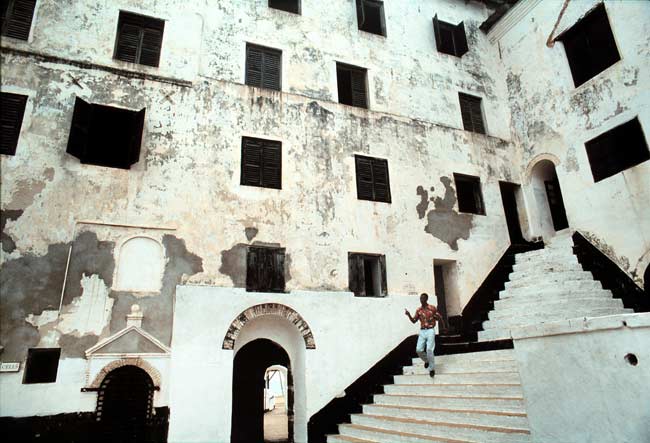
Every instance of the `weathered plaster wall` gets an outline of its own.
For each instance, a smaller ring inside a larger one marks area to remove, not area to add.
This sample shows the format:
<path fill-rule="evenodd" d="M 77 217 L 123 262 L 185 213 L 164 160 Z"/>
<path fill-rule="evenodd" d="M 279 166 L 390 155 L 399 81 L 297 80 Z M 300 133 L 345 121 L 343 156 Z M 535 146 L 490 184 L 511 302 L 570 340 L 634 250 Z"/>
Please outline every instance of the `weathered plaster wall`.
<path fill-rule="evenodd" d="M 541 156 L 550 154 L 558 159 L 557 171 L 571 228 L 583 233 L 641 285 L 643 272 L 650 260 L 650 162 L 645 162 L 594 184 L 586 152 L 584 142 L 637 116 L 645 132 L 647 142 L 650 129 L 650 92 L 647 87 L 650 75 L 650 2 L 604 1 L 621 60 L 579 87 L 575 88 L 562 42 L 556 42 L 550 49 L 546 45 L 564 2 L 541 2 L 498 41 L 503 62 L 506 66 L 509 100 L 512 111 L 512 128 L 522 146 L 521 181 L 526 183 L 530 178 L 525 170 Z M 599 2 L 595 0 L 570 1 L 554 36 L 569 28 Z M 535 206 L 534 197 L 528 188 L 528 210 L 534 217 Z"/>

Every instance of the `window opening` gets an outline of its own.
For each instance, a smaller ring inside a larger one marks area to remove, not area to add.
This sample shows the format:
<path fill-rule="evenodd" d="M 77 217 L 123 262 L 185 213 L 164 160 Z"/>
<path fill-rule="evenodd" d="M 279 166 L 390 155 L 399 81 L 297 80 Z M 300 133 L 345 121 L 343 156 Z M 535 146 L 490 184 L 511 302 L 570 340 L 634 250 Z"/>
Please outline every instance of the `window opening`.
<path fill-rule="evenodd" d="M 386 30 L 383 1 L 375 0 L 356 0 L 358 25 L 358 29 L 367 32 L 379 35 L 386 36 Z"/>
<path fill-rule="evenodd" d="M 277 189 L 281 189 L 282 167 L 282 161 L 281 142 L 249 137 L 242 137 L 241 179 L 240 184 L 242 185 L 263 187 Z"/>
<path fill-rule="evenodd" d="M 467 94 L 459 93 L 459 99 L 461 110 L 461 115 L 464 129 L 468 131 L 485 134 L 485 126 L 484 124 L 481 106 L 481 98 L 473 96 Z"/>
<path fill-rule="evenodd" d="M 386 270 L 385 255 L 350 253 L 348 254 L 349 268 L 349 288 L 351 292 L 354 292 L 355 296 L 374 297 L 382 297 L 387 295 Z"/>
<path fill-rule="evenodd" d="M 301 4 L 300 0 L 269 0 L 267 5 L 271 8 L 277 9 L 296 14 L 301 14 Z"/>
<path fill-rule="evenodd" d="M 52 383 L 56 382 L 60 353 L 60 348 L 30 348 L 28 352 L 24 375 L 23 384 L 48 383 Z"/>
<path fill-rule="evenodd" d="M 464 25 L 463 21 L 457 25 L 452 24 L 438 20 L 437 15 L 433 19 L 433 25 L 436 44 L 438 52 L 461 57 L 468 52 L 468 47 Z"/>
<path fill-rule="evenodd" d="M 3 0 L 1 8 L 2 15 L 1 20 L 1 35 L 22 40 L 28 40 L 36 4 L 36 0 Z"/>
<path fill-rule="evenodd" d="M 4 92 L 0 94 L 1 99 L 0 106 L 0 154 L 11 155 L 15 155 L 25 110 L 27 99 L 28 96 Z"/>
<path fill-rule="evenodd" d="M 337 79 L 339 103 L 364 108 L 368 108 L 367 99 L 367 70 L 365 69 L 352 66 L 340 63 L 337 63 Z"/>
<path fill-rule="evenodd" d="M 247 44 L 246 67 L 246 75 L 245 84 L 252 86 L 277 90 L 281 90 L 281 51 L 265 47 Z"/>
<path fill-rule="evenodd" d="M 247 263 L 246 286 L 247 291 L 258 292 L 285 292 L 285 248 L 279 248 L 257 247 L 250 246 L 247 252 Z"/>
<path fill-rule="evenodd" d="M 356 176 L 358 199 L 371 201 L 391 203 L 391 199 L 389 179 L 389 174 L 387 160 L 355 155 Z"/>
<path fill-rule="evenodd" d="M 480 179 L 477 177 L 458 174 L 454 174 L 459 211 L 465 213 L 471 213 L 481 215 L 485 215 L 483 200 L 480 183 Z"/>
<path fill-rule="evenodd" d="M 157 67 L 159 66 L 160 55 L 162 46 L 164 27 L 164 21 L 156 18 L 120 11 L 117 38 L 114 58 L 122 61 Z"/>

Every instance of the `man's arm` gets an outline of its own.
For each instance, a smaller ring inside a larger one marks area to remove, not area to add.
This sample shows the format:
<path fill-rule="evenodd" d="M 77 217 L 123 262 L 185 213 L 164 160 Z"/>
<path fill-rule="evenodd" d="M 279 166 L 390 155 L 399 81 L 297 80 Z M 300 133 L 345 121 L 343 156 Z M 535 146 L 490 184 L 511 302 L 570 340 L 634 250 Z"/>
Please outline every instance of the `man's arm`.
<path fill-rule="evenodd" d="M 436 312 L 434 315 L 437 320 L 442 324 L 443 330 L 446 330 L 447 328 L 444 319 L 440 313 L 439 313 L 436 308 Z"/>
<path fill-rule="evenodd" d="M 411 316 L 410 312 L 406 309 L 405 308 L 405 313 L 408 317 L 412 323 L 416 323 L 417 321 L 417 317 L 415 317 Z"/>

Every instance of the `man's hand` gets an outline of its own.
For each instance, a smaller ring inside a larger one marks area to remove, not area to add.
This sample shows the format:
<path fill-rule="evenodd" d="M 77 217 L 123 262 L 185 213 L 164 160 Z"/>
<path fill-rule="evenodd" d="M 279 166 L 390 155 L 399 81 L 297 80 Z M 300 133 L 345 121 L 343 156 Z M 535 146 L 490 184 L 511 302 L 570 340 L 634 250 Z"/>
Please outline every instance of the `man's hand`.
<path fill-rule="evenodd" d="M 408 310 L 408 309 L 405 308 L 405 315 L 407 315 L 410 319 L 411 315 Z"/>

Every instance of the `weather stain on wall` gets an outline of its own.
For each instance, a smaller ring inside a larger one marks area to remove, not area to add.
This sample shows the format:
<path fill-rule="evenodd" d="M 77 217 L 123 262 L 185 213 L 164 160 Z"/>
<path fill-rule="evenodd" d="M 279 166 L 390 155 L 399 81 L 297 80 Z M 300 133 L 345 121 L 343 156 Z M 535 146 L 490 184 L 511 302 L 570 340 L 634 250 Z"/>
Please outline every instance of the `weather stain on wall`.
<path fill-rule="evenodd" d="M 449 245 L 452 250 L 458 250 L 458 241 L 462 239 L 465 240 L 469 239 L 472 226 L 473 218 L 472 214 L 463 214 L 459 213 L 453 209 L 456 202 L 456 196 L 449 177 L 441 177 L 440 180 L 445 189 L 445 193 L 442 198 L 436 197 L 434 201 L 434 209 L 427 212 L 427 224 L 423 230 L 428 233 Z"/>
<path fill-rule="evenodd" d="M 7 210 L 9 209 L 0 211 L 0 241 L 1 247 L 3 252 L 9 253 L 13 252 L 16 248 L 16 244 L 12 238 L 9 234 L 5 232 L 5 228 L 8 221 L 15 221 L 23 214 L 24 210 Z"/>
<path fill-rule="evenodd" d="M 416 207 L 416 210 L 418 214 L 419 219 L 423 219 L 425 217 L 427 209 L 428 209 L 429 203 L 428 191 L 423 188 L 422 186 L 418 186 L 416 190 L 416 194 L 420 196 L 420 201 Z"/>

